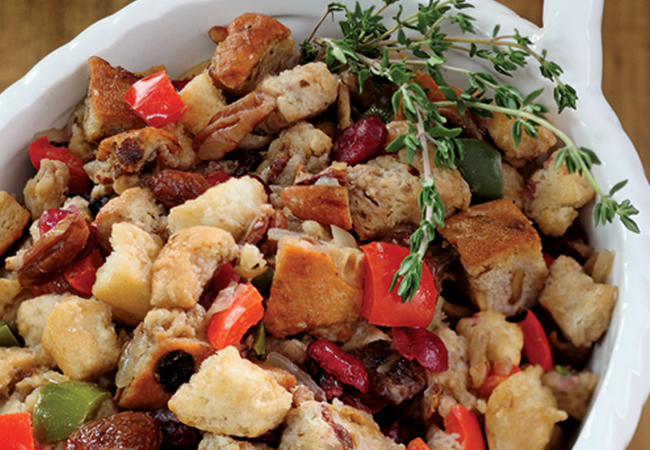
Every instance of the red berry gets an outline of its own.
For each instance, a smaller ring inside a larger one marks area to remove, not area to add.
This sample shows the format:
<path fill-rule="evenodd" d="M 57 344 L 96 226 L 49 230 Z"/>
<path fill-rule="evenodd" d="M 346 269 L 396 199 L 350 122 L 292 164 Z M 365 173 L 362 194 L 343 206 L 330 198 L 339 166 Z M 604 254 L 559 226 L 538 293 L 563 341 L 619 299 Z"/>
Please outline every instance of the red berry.
<path fill-rule="evenodd" d="M 383 149 L 387 140 L 388 132 L 386 127 L 382 120 L 375 116 L 371 116 L 362 119 L 356 123 L 348 127 L 341 133 L 333 144 L 332 157 L 334 161 L 344 162 L 350 165 L 366 162 L 379 154 Z"/>

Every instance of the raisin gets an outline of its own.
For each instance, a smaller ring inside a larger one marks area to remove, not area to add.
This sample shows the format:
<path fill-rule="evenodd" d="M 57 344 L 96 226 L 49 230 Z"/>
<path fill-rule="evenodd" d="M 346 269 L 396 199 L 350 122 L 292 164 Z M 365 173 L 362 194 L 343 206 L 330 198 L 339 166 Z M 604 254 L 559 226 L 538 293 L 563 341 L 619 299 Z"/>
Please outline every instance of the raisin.
<path fill-rule="evenodd" d="M 82 425 L 68 438 L 66 450 L 157 450 L 161 449 L 162 435 L 157 422 L 147 413 L 128 411 L 88 422 Z"/>
<path fill-rule="evenodd" d="M 173 412 L 167 409 L 160 409 L 154 413 L 154 418 L 160 427 L 162 434 L 162 443 L 161 450 L 192 450 L 197 449 L 202 437 L 201 432 L 197 429 L 184 424 L 179 421 Z"/>
<path fill-rule="evenodd" d="M 373 116 L 362 118 L 356 123 L 344 129 L 335 141 L 332 150 L 332 159 L 335 161 L 344 162 L 350 165 L 362 163 L 367 161 L 380 154 L 383 149 L 387 139 L 388 133 L 387 128 L 380 118 Z"/>
<path fill-rule="evenodd" d="M 199 174 L 184 172 L 176 170 L 166 169 L 157 174 L 150 180 L 149 185 L 153 192 L 155 197 L 169 209 L 173 207 L 181 204 L 188 200 L 194 199 L 205 192 L 211 185 L 205 177 Z"/>
<path fill-rule="evenodd" d="M 111 194 L 112 195 L 105 195 L 98 198 L 91 198 L 88 205 L 90 210 L 93 215 L 93 217 L 97 215 L 102 207 L 110 200 L 115 196 Z"/>
<path fill-rule="evenodd" d="M 161 384 L 162 388 L 166 393 L 173 394 L 183 384 L 188 382 L 194 371 L 194 358 L 188 353 L 181 350 L 175 350 L 162 357 L 156 364 L 154 376 L 157 382 Z"/>

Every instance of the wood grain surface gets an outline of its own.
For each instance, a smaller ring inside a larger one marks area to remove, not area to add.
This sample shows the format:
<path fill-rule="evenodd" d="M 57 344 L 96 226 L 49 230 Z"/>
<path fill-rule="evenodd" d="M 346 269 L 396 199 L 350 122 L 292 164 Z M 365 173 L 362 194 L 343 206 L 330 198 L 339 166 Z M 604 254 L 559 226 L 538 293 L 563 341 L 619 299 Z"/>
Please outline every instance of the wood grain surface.
<path fill-rule="evenodd" d="M 603 19 L 604 73 L 603 90 L 641 156 L 646 173 L 650 175 L 650 128 L 639 114 L 650 109 L 650 97 L 648 93 L 650 82 L 650 0 L 607 0 Z M 24 75 L 39 60 L 53 50 L 66 43 L 92 23 L 114 12 L 131 2 L 131 0 L 0 0 L 0 92 Z M 542 0 L 499 0 L 537 25 L 541 24 Z M 650 403 L 647 403 L 636 434 L 627 450 L 646 450 L 650 448 Z"/>

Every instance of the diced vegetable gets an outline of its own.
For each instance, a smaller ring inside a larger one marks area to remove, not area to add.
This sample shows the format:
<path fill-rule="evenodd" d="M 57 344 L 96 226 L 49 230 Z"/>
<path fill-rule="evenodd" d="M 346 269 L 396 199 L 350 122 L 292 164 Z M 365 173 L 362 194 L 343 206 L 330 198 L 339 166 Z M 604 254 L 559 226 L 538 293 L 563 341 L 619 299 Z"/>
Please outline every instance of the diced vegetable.
<path fill-rule="evenodd" d="M 425 264 L 422 270 L 422 276 L 418 290 L 410 302 L 403 303 L 396 290 L 389 291 L 392 280 L 402 261 L 409 253 L 408 249 L 397 245 L 380 242 L 373 242 L 361 247 L 365 255 L 365 264 L 366 274 L 364 290 L 364 297 L 361 315 L 374 325 L 399 327 L 415 327 L 426 328 L 430 323 L 435 311 L 437 294 L 432 273 Z"/>
<path fill-rule="evenodd" d="M 504 194 L 504 189 L 501 156 L 499 152 L 492 146 L 484 142 L 474 139 L 460 139 L 463 145 L 463 158 L 456 161 L 456 165 L 461 174 L 470 187 L 473 202 L 482 202 L 502 198 Z"/>
<path fill-rule="evenodd" d="M 410 441 L 407 446 L 406 450 L 431 450 L 429 446 L 427 444 L 423 439 L 418 437 Z"/>
<path fill-rule="evenodd" d="M 42 159 L 56 160 L 62 162 L 68 167 L 70 174 L 70 178 L 68 186 L 70 194 L 77 195 L 87 193 L 89 189 L 89 179 L 83 168 L 84 163 L 82 159 L 76 156 L 66 147 L 60 147 L 51 144 L 46 136 L 44 136 L 30 143 L 29 150 L 29 155 L 32 165 L 39 171 Z"/>
<path fill-rule="evenodd" d="M 485 450 L 485 442 L 482 431 L 477 418 L 474 412 L 470 411 L 462 405 L 458 404 L 451 407 L 449 414 L 444 419 L 445 432 L 449 434 L 456 433 L 459 435 L 458 441 L 462 444 L 464 450 Z"/>
<path fill-rule="evenodd" d="M 397 351 L 408 360 L 414 359 L 426 369 L 435 372 L 445 372 L 448 368 L 448 352 L 443 341 L 434 333 L 422 328 L 392 328 L 393 340 Z"/>
<path fill-rule="evenodd" d="M 11 329 L 4 321 L 0 320 L 0 347 L 20 346 L 20 343 Z"/>
<path fill-rule="evenodd" d="M 124 97 L 125 100 L 138 116 L 142 118 L 148 125 L 160 128 L 167 124 L 176 122 L 182 117 L 187 108 L 169 79 L 165 72 L 159 72 L 135 82 L 127 92 Z"/>
<path fill-rule="evenodd" d="M 266 351 L 266 335 L 264 326 L 262 321 L 260 322 L 257 327 L 255 331 L 252 347 L 255 352 L 258 356 L 263 355 Z"/>
<path fill-rule="evenodd" d="M 65 439 L 82 424 L 89 420 L 94 419 L 100 406 L 108 396 L 108 392 L 94 384 L 78 381 L 66 381 L 59 383 L 51 382 L 44 385 L 39 392 L 33 412 L 33 424 L 36 437 L 40 442 L 47 443 Z"/>
<path fill-rule="evenodd" d="M 34 450 L 34 441 L 31 424 L 31 417 L 29 413 L 24 412 L 8 414 L 0 415 L 0 450 Z"/>
<path fill-rule="evenodd" d="M 344 383 L 353 386 L 363 393 L 367 393 L 370 386 L 370 381 L 368 372 L 361 360 L 343 350 L 335 344 L 325 339 L 320 339 L 309 344 L 307 351 L 308 355 L 313 359 L 327 372 L 337 377 Z"/>
<path fill-rule="evenodd" d="M 489 397 L 492 392 L 497 386 L 511 375 L 520 372 L 520 368 L 518 366 L 510 364 L 510 369 L 504 372 L 497 362 L 490 367 L 490 371 L 479 388 L 476 390 L 478 394 L 487 397 Z"/>
<path fill-rule="evenodd" d="M 88 255 L 68 267 L 64 273 L 65 280 L 69 283 L 70 286 L 82 294 L 88 295 L 92 295 L 92 288 L 96 279 L 96 273 L 99 268 L 104 262 L 99 249 L 95 249 Z"/>
<path fill-rule="evenodd" d="M 230 345 L 234 345 L 240 342 L 246 332 L 263 318 L 264 310 L 262 303 L 263 299 L 258 290 L 250 283 L 238 285 L 233 294 L 234 298 L 230 307 L 213 315 L 210 319 L 208 327 L 208 339 L 215 349 L 220 350 Z"/>
<path fill-rule="evenodd" d="M 232 177 L 225 172 L 221 171 L 213 174 L 207 177 L 207 181 L 213 186 L 223 183 L 227 181 Z"/>
<path fill-rule="evenodd" d="M 39 231 L 43 234 L 51 229 L 60 221 L 64 218 L 73 213 L 73 211 L 65 209 L 61 209 L 47 208 L 40 217 L 38 223 Z"/>
<path fill-rule="evenodd" d="M 238 283 L 242 278 L 234 271 L 231 263 L 227 262 L 221 267 L 215 277 L 211 280 L 210 285 L 210 291 L 218 294 L 221 290 L 225 288 L 232 282 Z"/>
<path fill-rule="evenodd" d="M 528 310 L 526 316 L 523 321 L 518 323 L 521 328 L 524 336 L 524 340 L 523 355 L 533 364 L 540 365 L 546 373 L 554 368 L 552 352 L 548 338 L 540 322 L 532 311 Z"/>

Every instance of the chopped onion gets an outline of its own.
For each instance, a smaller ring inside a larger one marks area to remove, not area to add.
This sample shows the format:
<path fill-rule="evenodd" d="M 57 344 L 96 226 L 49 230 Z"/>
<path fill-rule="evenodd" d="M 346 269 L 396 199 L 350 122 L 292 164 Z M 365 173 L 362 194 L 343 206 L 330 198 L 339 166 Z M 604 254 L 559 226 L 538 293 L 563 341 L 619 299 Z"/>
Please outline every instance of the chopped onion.
<path fill-rule="evenodd" d="M 295 376 L 297 383 L 303 385 L 313 392 L 317 401 L 325 401 L 326 399 L 325 393 L 321 387 L 317 385 L 315 381 L 305 372 L 285 356 L 277 352 L 272 351 L 267 355 L 266 362 L 275 367 L 285 370 Z"/>
<path fill-rule="evenodd" d="M 340 246 L 345 247 L 357 248 L 358 246 L 355 238 L 347 231 L 335 225 L 331 225 L 331 230 L 333 238 L 332 241 L 335 244 Z"/>

